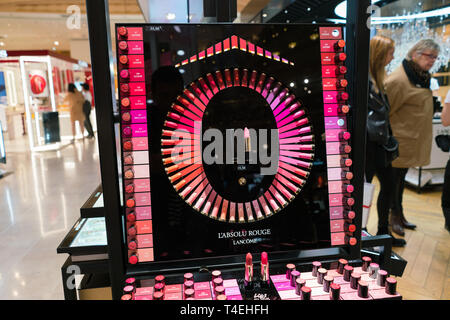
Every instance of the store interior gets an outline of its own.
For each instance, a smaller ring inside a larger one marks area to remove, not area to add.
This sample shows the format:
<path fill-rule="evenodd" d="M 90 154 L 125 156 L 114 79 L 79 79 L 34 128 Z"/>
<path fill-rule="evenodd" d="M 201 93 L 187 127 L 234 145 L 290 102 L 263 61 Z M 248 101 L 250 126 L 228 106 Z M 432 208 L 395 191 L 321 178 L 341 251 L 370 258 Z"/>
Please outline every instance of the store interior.
<path fill-rule="evenodd" d="M 94 95 L 95 79 L 91 50 L 96 41 L 89 38 L 88 18 L 85 1 L 26 1 L 12 0 L 0 4 L 0 209 L 0 234 L 4 240 L 0 245 L 0 300 L 53 300 L 76 299 L 82 300 L 111 299 L 115 296 L 111 287 L 107 246 L 112 233 L 106 230 L 102 183 L 104 175 L 100 141 L 106 142 L 99 132 L 104 127 L 97 118 L 96 102 L 103 98 Z M 115 118 L 120 117 L 119 107 L 122 96 L 117 25 L 160 24 L 204 24 L 227 23 L 261 25 L 275 23 L 288 28 L 290 24 L 346 24 L 346 1 L 338 0 L 305 1 L 299 0 L 227 0 L 215 5 L 214 1 L 176 0 L 108 0 L 108 16 L 112 62 L 110 66 Z M 430 165 L 418 168 L 410 168 L 406 176 L 406 189 L 403 197 L 404 209 L 409 220 L 418 225 L 415 230 L 405 230 L 406 247 L 392 247 L 392 252 L 405 263 L 396 277 L 398 290 L 404 300 L 450 300 L 450 233 L 445 228 L 441 205 L 442 183 L 449 154 L 438 147 L 433 139 Z M 433 38 L 442 48 L 431 72 L 434 79 L 433 95 L 443 104 L 450 86 L 450 0 L 380 0 L 371 2 L 370 35 L 381 34 L 395 39 L 396 47 L 394 58 L 387 68 L 388 74 L 399 66 L 410 47 L 420 39 Z M 88 82 L 93 100 L 90 118 L 95 135 L 94 139 L 87 139 L 88 132 L 77 125 L 74 137 L 70 122 L 70 113 L 65 100 L 68 83 L 73 83 L 80 92 L 83 84 Z M 376 206 L 364 201 L 360 228 L 366 228 L 369 234 L 375 234 L 377 226 Z M 117 118 L 108 142 L 113 141 L 116 148 L 118 175 L 117 190 L 122 190 L 121 137 Z M 82 265 L 88 254 L 98 263 L 88 272 L 72 277 L 68 257 Z M 433 135 L 450 134 L 450 127 L 442 126 L 439 111 L 433 118 Z M 179 63 L 190 57 L 174 43 L 168 50 Z M 299 36 L 293 35 L 287 46 L 293 52 L 302 46 Z M 285 43 L 285 37 L 274 32 L 271 41 Z M 179 72 L 195 73 L 183 62 Z M 74 282 L 74 289 L 69 293 L 65 289 L 69 282 Z M 379 183 L 375 177 L 374 201 L 379 189 Z M 77 234 L 79 228 L 85 229 L 86 239 Z M 92 247 L 92 253 L 86 253 L 85 247 Z"/>

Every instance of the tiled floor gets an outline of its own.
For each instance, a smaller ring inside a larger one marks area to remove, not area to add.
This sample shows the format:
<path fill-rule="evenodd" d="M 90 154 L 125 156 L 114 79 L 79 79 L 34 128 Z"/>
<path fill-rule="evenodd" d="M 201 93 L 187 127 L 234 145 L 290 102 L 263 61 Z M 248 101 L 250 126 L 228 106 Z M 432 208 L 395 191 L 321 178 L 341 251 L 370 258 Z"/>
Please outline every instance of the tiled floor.
<path fill-rule="evenodd" d="M 100 173 L 97 140 L 80 140 L 58 151 L 53 151 L 34 153 L 29 152 L 27 139 L 19 139 L 14 141 L 5 140 L 7 153 L 7 165 L 1 165 L 1 169 L 13 172 L 0 180 L 0 256 L 0 299 L 63 299 L 63 292 L 61 282 L 60 269 L 68 255 L 56 253 L 56 248 L 79 217 L 79 209 L 89 196 L 100 183 Z"/>

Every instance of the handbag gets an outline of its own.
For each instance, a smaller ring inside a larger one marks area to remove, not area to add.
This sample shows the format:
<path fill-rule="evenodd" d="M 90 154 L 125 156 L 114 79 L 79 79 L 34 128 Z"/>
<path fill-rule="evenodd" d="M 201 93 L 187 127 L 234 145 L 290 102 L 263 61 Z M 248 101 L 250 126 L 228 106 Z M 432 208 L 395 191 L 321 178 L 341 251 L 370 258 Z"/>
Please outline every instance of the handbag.
<path fill-rule="evenodd" d="M 439 148 L 444 152 L 449 152 L 450 150 L 450 135 L 437 135 L 435 138 L 436 143 Z"/>

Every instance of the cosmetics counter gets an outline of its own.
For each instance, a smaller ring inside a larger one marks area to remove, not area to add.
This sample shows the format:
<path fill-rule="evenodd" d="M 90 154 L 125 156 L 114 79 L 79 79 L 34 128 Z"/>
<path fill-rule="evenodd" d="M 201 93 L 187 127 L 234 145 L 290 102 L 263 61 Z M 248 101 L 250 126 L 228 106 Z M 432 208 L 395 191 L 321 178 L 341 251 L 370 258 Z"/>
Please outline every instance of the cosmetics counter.
<path fill-rule="evenodd" d="M 393 276 L 402 274 L 405 261 L 391 252 L 390 236 L 372 236 L 361 233 L 365 131 L 367 92 L 367 64 L 369 33 L 365 24 L 368 1 L 348 1 L 349 17 L 347 24 L 120 24 L 115 27 L 118 104 L 116 108 L 108 18 L 106 2 L 87 0 L 87 11 L 90 43 L 95 96 L 104 98 L 96 102 L 98 133 L 110 276 L 113 299 L 191 300 L 236 299 L 248 300 L 267 299 L 399 299 Z M 119 110 L 120 126 L 119 148 L 115 138 L 113 110 Z"/>

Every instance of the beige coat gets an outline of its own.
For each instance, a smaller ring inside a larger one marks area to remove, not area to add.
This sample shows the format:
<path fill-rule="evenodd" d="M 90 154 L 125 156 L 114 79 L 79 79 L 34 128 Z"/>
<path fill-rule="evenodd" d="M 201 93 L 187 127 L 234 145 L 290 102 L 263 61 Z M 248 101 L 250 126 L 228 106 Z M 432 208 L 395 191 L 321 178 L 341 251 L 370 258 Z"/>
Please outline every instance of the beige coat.
<path fill-rule="evenodd" d="M 430 163 L 430 158 L 432 142 L 432 134 L 433 102 L 431 90 L 414 86 L 409 80 L 402 65 L 401 65 L 389 75 L 386 81 L 386 90 L 391 108 L 390 113 L 390 120 L 394 136 L 399 142 L 399 157 L 392 162 L 393 167 L 400 168 L 405 168 L 425 166 Z"/>

